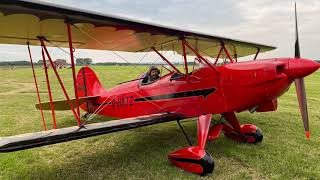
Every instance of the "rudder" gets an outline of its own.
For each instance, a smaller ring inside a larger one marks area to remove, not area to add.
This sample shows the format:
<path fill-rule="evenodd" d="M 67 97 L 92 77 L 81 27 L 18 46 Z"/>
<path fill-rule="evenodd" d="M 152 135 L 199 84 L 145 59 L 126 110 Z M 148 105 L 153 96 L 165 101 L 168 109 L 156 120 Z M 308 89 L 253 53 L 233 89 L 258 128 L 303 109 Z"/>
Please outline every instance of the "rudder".
<path fill-rule="evenodd" d="M 102 85 L 101 84 L 96 74 L 91 68 L 87 67 L 82 67 L 79 71 L 77 77 L 77 81 L 78 95 L 79 97 L 96 96 L 106 92 Z"/>

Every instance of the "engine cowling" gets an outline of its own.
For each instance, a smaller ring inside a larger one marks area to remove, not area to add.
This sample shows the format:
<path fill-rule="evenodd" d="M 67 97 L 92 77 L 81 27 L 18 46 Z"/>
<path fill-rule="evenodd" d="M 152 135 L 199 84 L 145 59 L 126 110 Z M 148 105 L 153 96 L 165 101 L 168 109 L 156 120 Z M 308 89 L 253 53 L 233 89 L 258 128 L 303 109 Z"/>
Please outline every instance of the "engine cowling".
<path fill-rule="evenodd" d="M 256 109 L 256 112 L 266 112 L 273 111 L 277 110 L 277 106 L 278 106 L 277 100 L 273 100 L 273 101 L 267 103 L 260 106 Z"/>

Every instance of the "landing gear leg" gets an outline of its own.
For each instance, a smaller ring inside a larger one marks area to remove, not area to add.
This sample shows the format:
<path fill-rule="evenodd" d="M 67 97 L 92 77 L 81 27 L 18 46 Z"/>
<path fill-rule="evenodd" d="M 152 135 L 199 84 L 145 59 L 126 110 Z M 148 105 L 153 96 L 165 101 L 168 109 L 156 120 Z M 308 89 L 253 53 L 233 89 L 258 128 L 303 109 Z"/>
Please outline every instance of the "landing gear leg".
<path fill-rule="evenodd" d="M 256 126 L 252 124 L 246 124 L 240 125 L 240 123 L 237 119 L 234 112 L 229 112 L 227 113 L 223 113 L 222 115 L 224 118 L 229 124 L 230 125 L 224 124 L 222 129 L 224 132 L 225 136 L 236 141 L 252 144 L 255 144 L 263 141 L 263 135 L 261 130 Z"/>
<path fill-rule="evenodd" d="M 211 119 L 212 115 L 208 114 L 206 115 L 199 116 L 199 118 L 197 123 L 198 141 L 198 145 L 196 146 L 192 146 L 180 149 L 169 154 L 168 157 L 171 163 L 180 168 L 189 172 L 195 173 L 201 175 L 205 175 L 209 173 L 212 173 L 214 168 L 214 163 L 213 159 L 209 153 L 205 151 L 205 146 L 207 141 L 209 129 L 211 123 Z"/>

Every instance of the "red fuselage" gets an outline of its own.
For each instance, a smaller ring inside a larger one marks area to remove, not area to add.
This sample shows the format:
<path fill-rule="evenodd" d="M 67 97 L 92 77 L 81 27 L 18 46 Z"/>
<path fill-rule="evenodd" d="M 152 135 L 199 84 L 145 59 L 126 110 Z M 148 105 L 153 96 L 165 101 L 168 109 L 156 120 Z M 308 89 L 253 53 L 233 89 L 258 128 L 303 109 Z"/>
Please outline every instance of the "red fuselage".
<path fill-rule="evenodd" d="M 107 91 L 98 91 L 102 94 L 91 94 L 94 95 L 100 95 L 100 97 L 90 105 L 90 112 L 94 111 L 100 106 L 104 108 L 97 114 L 119 118 L 125 118 L 164 112 L 173 112 L 178 113 L 186 117 L 196 117 L 205 114 L 220 114 L 226 112 L 242 111 L 254 108 L 262 108 L 275 101 L 280 96 L 287 91 L 294 79 L 306 76 L 319 69 L 319 64 L 313 61 L 304 59 L 279 58 L 281 59 L 276 59 L 258 60 L 246 62 L 232 63 L 217 67 L 218 73 L 208 66 L 195 70 L 187 76 L 170 73 L 162 77 L 156 82 L 146 85 L 141 85 L 141 80 L 134 81 L 119 85 Z M 81 105 L 82 109 L 87 110 L 87 106 Z M 272 108 L 269 110 L 276 110 Z"/>

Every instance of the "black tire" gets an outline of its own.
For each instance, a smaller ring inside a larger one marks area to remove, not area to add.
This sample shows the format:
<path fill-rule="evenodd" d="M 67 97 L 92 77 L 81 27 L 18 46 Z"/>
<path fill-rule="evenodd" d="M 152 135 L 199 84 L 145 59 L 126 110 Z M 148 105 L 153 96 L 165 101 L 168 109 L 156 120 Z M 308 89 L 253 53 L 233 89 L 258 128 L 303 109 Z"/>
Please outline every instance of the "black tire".
<path fill-rule="evenodd" d="M 211 155 L 207 152 L 206 151 L 206 155 L 201 159 L 199 164 L 202 166 L 203 170 L 202 174 L 200 175 L 203 176 L 204 176 L 213 172 L 214 168 L 214 161 Z"/>
<path fill-rule="evenodd" d="M 255 139 L 255 141 L 254 142 L 250 142 L 251 145 L 251 143 L 254 144 L 262 142 L 263 138 L 263 134 L 261 130 L 257 127 L 257 129 L 255 133 L 248 133 L 244 135 L 247 137 L 254 137 Z M 247 143 L 249 143 L 248 141 Z"/>

